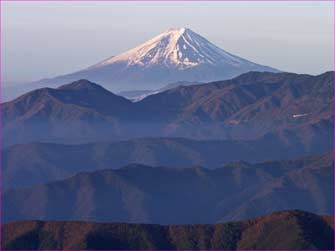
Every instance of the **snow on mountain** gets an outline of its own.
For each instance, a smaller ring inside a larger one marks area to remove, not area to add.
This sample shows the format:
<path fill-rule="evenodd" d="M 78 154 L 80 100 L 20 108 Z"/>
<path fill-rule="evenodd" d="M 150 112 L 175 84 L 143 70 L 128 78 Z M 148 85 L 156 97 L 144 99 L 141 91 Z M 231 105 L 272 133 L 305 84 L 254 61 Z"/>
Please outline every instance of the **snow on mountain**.
<path fill-rule="evenodd" d="M 153 90 L 158 89 L 169 83 L 181 81 L 196 82 L 207 82 L 219 80 L 229 79 L 246 72 L 253 71 L 263 71 L 278 72 L 273 68 L 257 64 L 232 54 L 218 47 L 200 35 L 187 28 L 174 28 L 166 31 L 159 35 L 136 47 L 120 54 L 109 58 L 88 68 L 69 74 L 56 77 L 51 79 L 43 80 L 34 83 L 34 88 L 48 86 L 53 87 L 81 79 L 86 79 L 101 84 L 106 88 L 114 92 L 118 92 L 132 90 Z"/>
<path fill-rule="evenodd" d="M 136 47 L 117 56 L 112 57 L 97 64 L 90 68 L 96 68 L 119 62 L 125 62 L 128 66 L 139 65 L 137 66 L 150 67 L 151 65 L 160 64 L 170 67 L 175 67 L 178 69 L 184 69 L 197 66 L 201 64 L 206 64 L 215 65 L 221 63 L 225 63 L 237 66 L 237 67 L 242 64 L 252 64 L 252 63 L 235 56 L 221 49 L 188 28 L 183 28 L 177 29 L 173 28 Z"/>
<path fill-rule="evenodd" d="M 216 65 L 219 64 L 229 64 L 237 67 L 241 67 L 247 65 L 253 67 L 254 63 L 233 55 L 216 46 L 200 35 L 187 28 L 181 28 L 179 29 L 173 28 L 130 50 L 113 57 L 111 57 L 91 67 L 90 69 L 97 68 L 115 63 L 122 62 L 126 63 L 129 66 L 136 66 L 149 67 L 156 64 L 160 64 L 169 67 L 174 67 L 181 70 L 198 66 L 202 64 Z"/>

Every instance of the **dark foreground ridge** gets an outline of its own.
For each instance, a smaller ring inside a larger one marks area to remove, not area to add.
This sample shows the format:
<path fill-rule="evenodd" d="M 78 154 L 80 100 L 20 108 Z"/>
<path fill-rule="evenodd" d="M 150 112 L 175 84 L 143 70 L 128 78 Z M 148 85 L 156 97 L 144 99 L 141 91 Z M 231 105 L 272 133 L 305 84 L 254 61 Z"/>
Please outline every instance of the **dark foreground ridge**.
<path fill-rule="evenodd" d="M 333 217 L 317 215 L 302 211 L 293 210 L 274 213 L 254 219 L 240 222 L 235 222 L 212 225 L 159 225 L 112 223 L 77 222 L 55 221 L 31 221 L 17 222 L 4 225 L 2 231 L 2 237 L 3 249 L 24 250 L 65 249 L 70 250 L 107 250 L 123 249 L 152 250 L 156 249 L 179 250 L 202 250 L 206 249 L 233 250 L 237 249 L 252 250 L 279 249 L 294 250 L 333 250 Z"/>

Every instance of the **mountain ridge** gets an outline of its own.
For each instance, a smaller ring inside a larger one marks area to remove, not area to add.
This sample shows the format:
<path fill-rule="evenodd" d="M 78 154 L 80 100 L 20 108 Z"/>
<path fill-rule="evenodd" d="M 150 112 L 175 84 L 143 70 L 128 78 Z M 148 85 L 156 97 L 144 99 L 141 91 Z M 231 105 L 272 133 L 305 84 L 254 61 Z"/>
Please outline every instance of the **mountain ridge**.
<path fill-rule="evenodd" d="M 327 216 L 321 216 L 298 210 L 276 212 L 249 220 L 212 225 L 158 225 L 111 223 L 76 222 L 48 221 L 50 222 L 32 221 L 18 222 L 2 225 L 2 242 L 4 250 L 33 250 L 54 249 L 75 250 L 127 250 L 131 249 L 146 250 L 264 250 L 332 250 L 334 246 L 334 236 L 333 217 Z M 61 238 L 66 234 L 70 238 Z"/>
<path fill-rule="evenodd" d="M 250 141 L 222 141 L 218 140 L 200 141 L 182 138 L 141 138 L 112 142 L 100 142 L 77 145 L 69 145 L 50 143 L 33 143 L 14 145 L 3 149 L 2 154 L 3 178 L 3 185 L 4 189 L 29 186 L 69 177 L 80 171 L 91 171 L 108 168 L 117 169 L 132 163 L 142 164 L 152 166 L 160 165 L 169 167 L 188 166 L 202 166 L 206 168 L 212 169 L 220 167 L 228 162 L 240 160 L 248 161 L 253 163 L 273 159 L 282 160 L 292 158 L 299 155 L 310 154 L 304 147 L 297 145 L 290 146 L 284 141 L 273 136 L 269 136 L 258 140 Z M 26 179 L 27 175 L 31 179 Z"/>
<path fill-rule="evenodd" d="M 79 92 L 75 90 L 53 89 L 49 88 L 37 90 L 24 95 L 10 102 L 2 103 L 4 127 L 5 145 L 35 141 L 66 143 L 66 141 L 81 143 L 104 140 L 116 140 L 134 137 L 182 137 L 202 139 L 234 139 L 241 140 L 256 139 L 270 133 L 317 147 L 324 148 L 327 137 L 331 138 L 333 111 L 333 91 L 332 86 L 333 76 L 331 72 L 316 76 L 282 73 L 262 73 L 252 72 L 230 80 L 197 85 L 182 86 L 149 96 L 138 102 L 133 103 L 125 98 L 116 95 L 105 90 L 102 94 L 98 92 Z"/>
<path fill-rule="evenodd" d="M 216 169 L 211 170 L 195 166 L 191 168 L 172 168 L 159 166 L 153 167 L 141 164 L 133 164 L 117 170 L 110 169 L 98 170 L 91 172 L 80 172 L 69 178 L 27 188 L 14 189 L 5 191 L 3 195 L 3 207 L 4 222 L 32 219 L 47 220 L 78 220 L 112 222 L 150 223 L 165 224 L 185 224 L 216 223 L 231 220 L 240 220 L 261 215 L 278 210 L 297 209 L 305 210 L 316 213 L 329 214 L 333 211 L 332 195 L 333 187 L 333 175 L 329 175 L 333 169 L 333 153 L 328 153 L 323 155 L 309 156 L 287 161 L 270 161 L 254 164 L 243 162 L 235 162 Z"/>

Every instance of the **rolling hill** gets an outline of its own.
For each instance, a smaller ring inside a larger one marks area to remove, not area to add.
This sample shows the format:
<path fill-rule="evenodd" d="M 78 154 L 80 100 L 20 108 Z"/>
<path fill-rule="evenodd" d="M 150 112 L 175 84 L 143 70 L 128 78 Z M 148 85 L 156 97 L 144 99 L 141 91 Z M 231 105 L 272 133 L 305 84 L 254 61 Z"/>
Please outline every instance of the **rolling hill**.
<path fill-rule="evenodd" d="M 211 224 L 225 221 L 245 219 L 280 210 L 299 209 L 321 214 L 329 214 L 333 212 L 333 153 L 306 157 L 293 160 L 279 161 L 269 161 L 256 164 L 240 161 L 229 163 L 220 168 L 211 170 L 198 167 L 187 168 L 153 167 L 138 164 L 134 164 L 115 170 L 108 169 L 91 172 L 82 172 L 70 178 L 28 188 L 24 188 L 5 191 L 3 195 L 3 218 L 5 222 L 21 220 L 69 220 L 169 224 Z"/>
<path fill-rule="evenodd" d="M 49 143 L 30 143 L 14 145 L 2 150 L 3 184 L 4 189 L 24 187 L 40 184 L 70 177 L 79 172 L 106 169 L 117 169 L 130 164 L 135 163 L 152 166 L 185 167 L 200 166 L 211 169 L 220 167 L 226 163 L 239 160 L 253 162 L 257 162 L 274 159 L 281 160 L 309 153 L 312 151 L 301 144 L 289 144 L 284 140 L 273 135 L 268 135 L 256 140 L 243 141 L 215 140 L 196 140 L 181 138 L 140 138 L 111 142 L 99 142 L 75 145 L 68 145 Z M 322 149 L 314 149 L 312 152 L 321 153 Z"/>

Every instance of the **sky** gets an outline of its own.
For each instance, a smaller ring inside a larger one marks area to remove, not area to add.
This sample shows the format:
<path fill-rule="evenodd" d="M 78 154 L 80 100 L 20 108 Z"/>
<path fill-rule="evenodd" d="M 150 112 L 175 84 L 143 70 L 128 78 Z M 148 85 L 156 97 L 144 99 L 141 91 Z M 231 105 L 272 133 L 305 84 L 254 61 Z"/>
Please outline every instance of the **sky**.
<path fill-rule="evenodd" d="M 32 81 L 80 70 L 104 59 L 132 48 L 172 27 L 187 27 L 200 34 L 218 46 L 229 52 L 255 62 L 273 67 L 285 71 L 300 73 L 319 74 L 334 68 L 334 13 L 333 2 L 185 2 L 41 2 L 16 2 L 1 2 L 1 50 L 2 80 L 8 85 L 20 82 Z"/>

